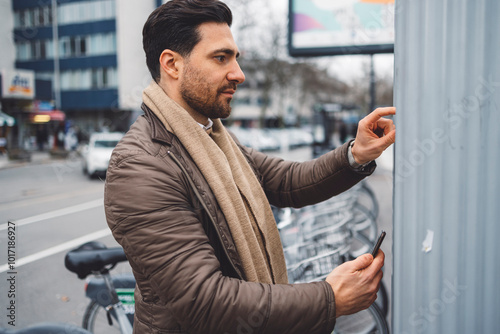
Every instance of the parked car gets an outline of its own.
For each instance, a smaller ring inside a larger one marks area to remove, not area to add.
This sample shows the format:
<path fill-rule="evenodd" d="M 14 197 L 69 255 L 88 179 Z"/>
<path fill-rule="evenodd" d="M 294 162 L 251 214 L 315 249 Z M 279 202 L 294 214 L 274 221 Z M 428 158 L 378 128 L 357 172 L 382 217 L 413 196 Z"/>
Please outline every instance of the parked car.
<path fill-rule="evenodd" d="M 259 151 L 276 151 L 280 149 L 280 144 L 279 140 L 264 130 L 257 128 L 253 128 L 229 127 L 228 129 L 236 136 L 241 144 L 245 146 L 253 148 Z"/>
<path fill-rule="evenodd" d="M 89 143 L 84 147 L 82 155 L 83 155 L 83 172 L 90 177 L 92 177 L 98 174 L 105 174 L 108 167 L 110 158 L 113 150 L 123 136 L 123 133 L 113 132 L 111 133 L 95 133 L 90 136 Z"/>

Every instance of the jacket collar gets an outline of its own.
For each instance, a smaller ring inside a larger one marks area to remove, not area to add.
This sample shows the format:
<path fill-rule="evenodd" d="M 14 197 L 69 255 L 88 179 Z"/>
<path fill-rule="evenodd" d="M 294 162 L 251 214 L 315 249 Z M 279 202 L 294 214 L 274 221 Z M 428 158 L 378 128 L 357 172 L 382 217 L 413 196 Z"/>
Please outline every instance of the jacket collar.
<path fill-rule="evenodd" d="M 151 125 L 151 136 L 152 140 L 163 143 L 168 145 L 172 145 L 172 141 L 174 136 L 171 132 L 168 131 L 156 115 L 152 112 L 148 106 L 142 103 L 141 108 L 144 112 L 144 117 L 148 120 Z"/>

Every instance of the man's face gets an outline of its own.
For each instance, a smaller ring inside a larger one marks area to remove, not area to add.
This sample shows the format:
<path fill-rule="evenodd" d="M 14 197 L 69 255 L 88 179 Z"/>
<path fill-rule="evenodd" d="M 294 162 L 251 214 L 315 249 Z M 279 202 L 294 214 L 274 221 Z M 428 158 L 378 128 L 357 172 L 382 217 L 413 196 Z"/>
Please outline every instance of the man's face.
<path fill-rule="evenodd" d="M 245 77 L 236 60 L 239 53 L 228 24 L 204 23 L 198 27 L 201 38 L 200 42 L 195 46 L 190 55 L 186 60 L 180 80 L 180 95 L 191 111 L 212 119 L 229 117 L 231 110 L 230 103 L 236 90 L 237 85 L 244 81 Z"/>

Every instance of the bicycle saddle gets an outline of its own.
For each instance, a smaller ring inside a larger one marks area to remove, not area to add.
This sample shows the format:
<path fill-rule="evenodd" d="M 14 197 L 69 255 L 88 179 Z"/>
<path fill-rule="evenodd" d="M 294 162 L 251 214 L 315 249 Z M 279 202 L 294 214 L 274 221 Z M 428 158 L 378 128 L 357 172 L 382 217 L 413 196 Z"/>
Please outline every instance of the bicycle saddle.
<path fill-rule="evenodd" d="M 84 279 L 89 275 L 95 272 L 100 272 L 110 269 L 106 266 L 114 267 L 117 263 L 127 261 L 124 251 L 121 247 L 113 248 L 107 248 L 104 244 L 96 242 L 91 242 L 82 245 L 75 249 L 68 252 L 65 257 L 65 267 L 70 271 L 77 274 L 80 279 Z"/>

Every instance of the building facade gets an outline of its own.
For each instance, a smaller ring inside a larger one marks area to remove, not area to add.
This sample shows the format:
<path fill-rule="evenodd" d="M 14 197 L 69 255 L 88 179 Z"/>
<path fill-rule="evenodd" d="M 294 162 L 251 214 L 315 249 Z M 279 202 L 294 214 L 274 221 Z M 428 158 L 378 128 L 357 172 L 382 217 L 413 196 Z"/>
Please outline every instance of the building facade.
<path fill-rule="evenodd" d="M 65 127 L 74 126 L 87 135 L 98 130 L 125 131 L 141 112 L 142 92 L 151 80 L 142 46 L 142 28 L 149 14 L 166 1 L 160 0 L 126 1 L 105 0 L 10 0 L 10 14 L 13 18 L 13 38 L 15 49 L 15 69 L 34 71 L 36 80 L 50 80 L 53 86 L 52 103 L 55 109 L 61 110 L 66 114 Z M 229 121 L 241 121 L 245 126 L 274 125 L 295 125 L 301 118 L 310 117 L 313 104 L 322 98 L 318 95 L 324 90 L 328 91 L 328 100 L 335 94 L 331 86 L 320 85 L 316 87 L 305 79 L 308 74 L 319 74 L 306 67 L 299 67 L 284 61 L 242 59 L 240 63 L 248 81 L 240 87 L 233 103 L 233 112 Z"/>
<path fill-rule="evenodd" d="M 157 1 L 75 0 L 11 0 L 14 21 L 15 67 L 34 71 L 37 79 L 51 80 L 53 84 L 53 101 L 55 108 L 65 111 L 68 121 L 88 133 L 107 129 L 123 131 L 127 129 L 132 117 L 141 106 L 137 102 L 137 91 L 141 90 L 148 75 L 142 48 L 141 28 L 148 15 L 157 5 Z"/>

